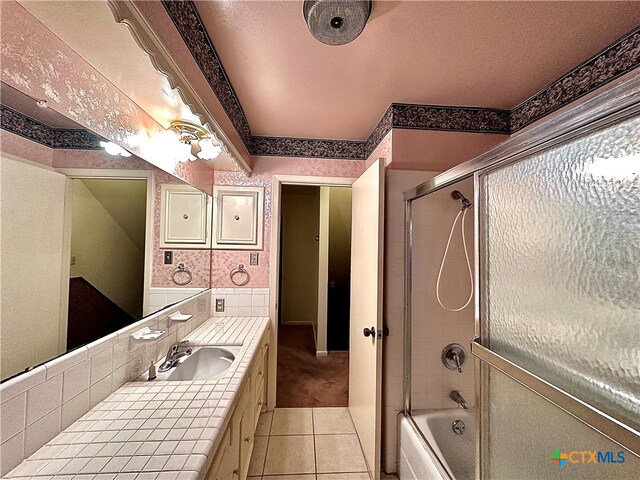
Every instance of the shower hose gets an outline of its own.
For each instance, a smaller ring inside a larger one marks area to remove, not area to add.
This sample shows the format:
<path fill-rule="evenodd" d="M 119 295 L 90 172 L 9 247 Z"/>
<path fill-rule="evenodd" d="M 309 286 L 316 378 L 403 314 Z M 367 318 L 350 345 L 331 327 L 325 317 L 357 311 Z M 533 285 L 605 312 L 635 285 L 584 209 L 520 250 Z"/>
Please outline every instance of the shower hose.
<path fill-rule="evenodd" d="M 464 231 L 465 219 L 468 208 L 462 208 L 456 216 L 452 225 L 437 277 L 436 288 L 436 297 L 439 304 L 445 310 L 452 312 L 457 312 L 462 310 L 468 306 L 471 301 L 473 294 L 473 278 Z M 460 307 L 451 308 L 444 305 L 440 297 L 440 283 L 443 269 L 449 250 L 451 241 L 455 228 L 460 217 L 462 217 L 461 226 L 463 248 L 469 274 L 470 286 L 470 292 L 466 303 Z"/>

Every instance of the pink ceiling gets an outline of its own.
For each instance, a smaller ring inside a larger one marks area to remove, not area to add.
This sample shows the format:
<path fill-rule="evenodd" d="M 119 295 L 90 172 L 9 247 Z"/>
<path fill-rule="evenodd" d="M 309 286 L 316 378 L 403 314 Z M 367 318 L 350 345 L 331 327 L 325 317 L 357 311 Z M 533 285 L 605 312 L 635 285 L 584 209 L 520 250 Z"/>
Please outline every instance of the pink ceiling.
<path fill-rule="evenodd" d="M 371 17 L 362 35 L 350 44 L 337 47 L 324 45 L 313 38 L 303 21 L 301 1 L 223 1 L 196 2 L 198 10 L 243 107 L 254 135 L 324 138 L 366 139 L 390 102 L 512 108 L 640 24 L 640 2 L 395 2 L 374 0 Z"/>

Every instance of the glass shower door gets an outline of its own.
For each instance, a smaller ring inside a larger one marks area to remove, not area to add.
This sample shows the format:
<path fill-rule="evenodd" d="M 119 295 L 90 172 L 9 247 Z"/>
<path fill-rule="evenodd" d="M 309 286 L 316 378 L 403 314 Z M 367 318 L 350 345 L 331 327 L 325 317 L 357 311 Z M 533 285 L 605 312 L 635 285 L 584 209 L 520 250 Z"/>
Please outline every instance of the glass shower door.
<path fill-rule="evenodd" d="M 478 230 L 480 342 L 472 347 L 481 360 L 482 375 L 479 476 L 484 479 L 605 478 L 640 479 L 640 271 L 640 116 L 623 120 L 509 164 L 492 167 L 476 174 Z"/>

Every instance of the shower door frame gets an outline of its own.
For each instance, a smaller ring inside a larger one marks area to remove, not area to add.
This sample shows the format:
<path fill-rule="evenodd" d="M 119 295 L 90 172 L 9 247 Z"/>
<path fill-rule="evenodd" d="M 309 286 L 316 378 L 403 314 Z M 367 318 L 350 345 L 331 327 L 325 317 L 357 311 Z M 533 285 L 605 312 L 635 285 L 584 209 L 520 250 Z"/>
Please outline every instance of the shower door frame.
<path fill-rule="evenodd" d="M 437 459 L 433 449 L 415 423 L 411 415 L 411 324 L 413 224 L 412 202 L 469 177 L 474 176 L 474 204 L 478 206 L 479 194 L 479 175 L 525 158 L 534 154 L 631 117 L 640 114 L 640 71 L 619 79 L 605 89 L 574 106 L 553 114 L 541 122 L 516 133 L 509 139 L 477 157 L 452 168 L 404 193 L 405 232 L 404 239 L 405 261 L 404 300 L 404 373 L 403 379 L 404 414 L 426 448 Z M 469 343 L 476 370 L 476 406 L 480 412 L 487 400 L 483 398 L 483 378 L 481 363 L 493 366 L 592 428 L 618 443 L 628 443 L 629 435 L 634 435 L 623 424 L 565 392 L 561 389 L 492 352 L 478 341 L 485 338 L 480 321 L 480 303 L 479 212 L 477 207 L 474 211 L 474 297 L 475 339 Z M 476 478 L 480 478 L 480 438 L 482 428 L 481 415 L 476 415 Z M 450 478 L 448 470 L 440 462 L 439 469 Z"/>

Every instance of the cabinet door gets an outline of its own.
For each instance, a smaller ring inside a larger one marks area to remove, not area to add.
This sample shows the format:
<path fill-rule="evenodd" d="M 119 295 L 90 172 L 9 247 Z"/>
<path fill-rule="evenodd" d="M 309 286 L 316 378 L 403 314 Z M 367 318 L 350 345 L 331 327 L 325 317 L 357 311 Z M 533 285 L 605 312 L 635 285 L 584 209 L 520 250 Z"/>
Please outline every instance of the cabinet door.
<path fill-rule="evenodd" d="M 206 195 L 193 187 L 182 185 L 163 185 L 162 190 L 161 235 L 161 247 L 187 246 L 202 248 L 207 247 L 207 225 L 208 221 L 207 208 L 208 200 Z"/>
<path fill-rule="evenodd" d="M 206 480 L 231 480 L 233 473 L 233 463 L 229 457 L 231 429 L 227 428 L 210 468 L 206 476 Z"/>
<path fill-rule="evenodd" d="M 214 186 L 214 221 L 213 248 L 232 249 L 262 249 L 263 243 L 264 187 L 248 187 Z"/>
<path fill-rule="evenodd" d="M 248 391 L 242 401 L 242 418 L 240 424 L 241 439 L 240 448 L 240 478 L 244 480 L 247 476 L 253 445 L 255 426 L 253 419 L 253 406 L 251 401 L 252 395 Z"/>

